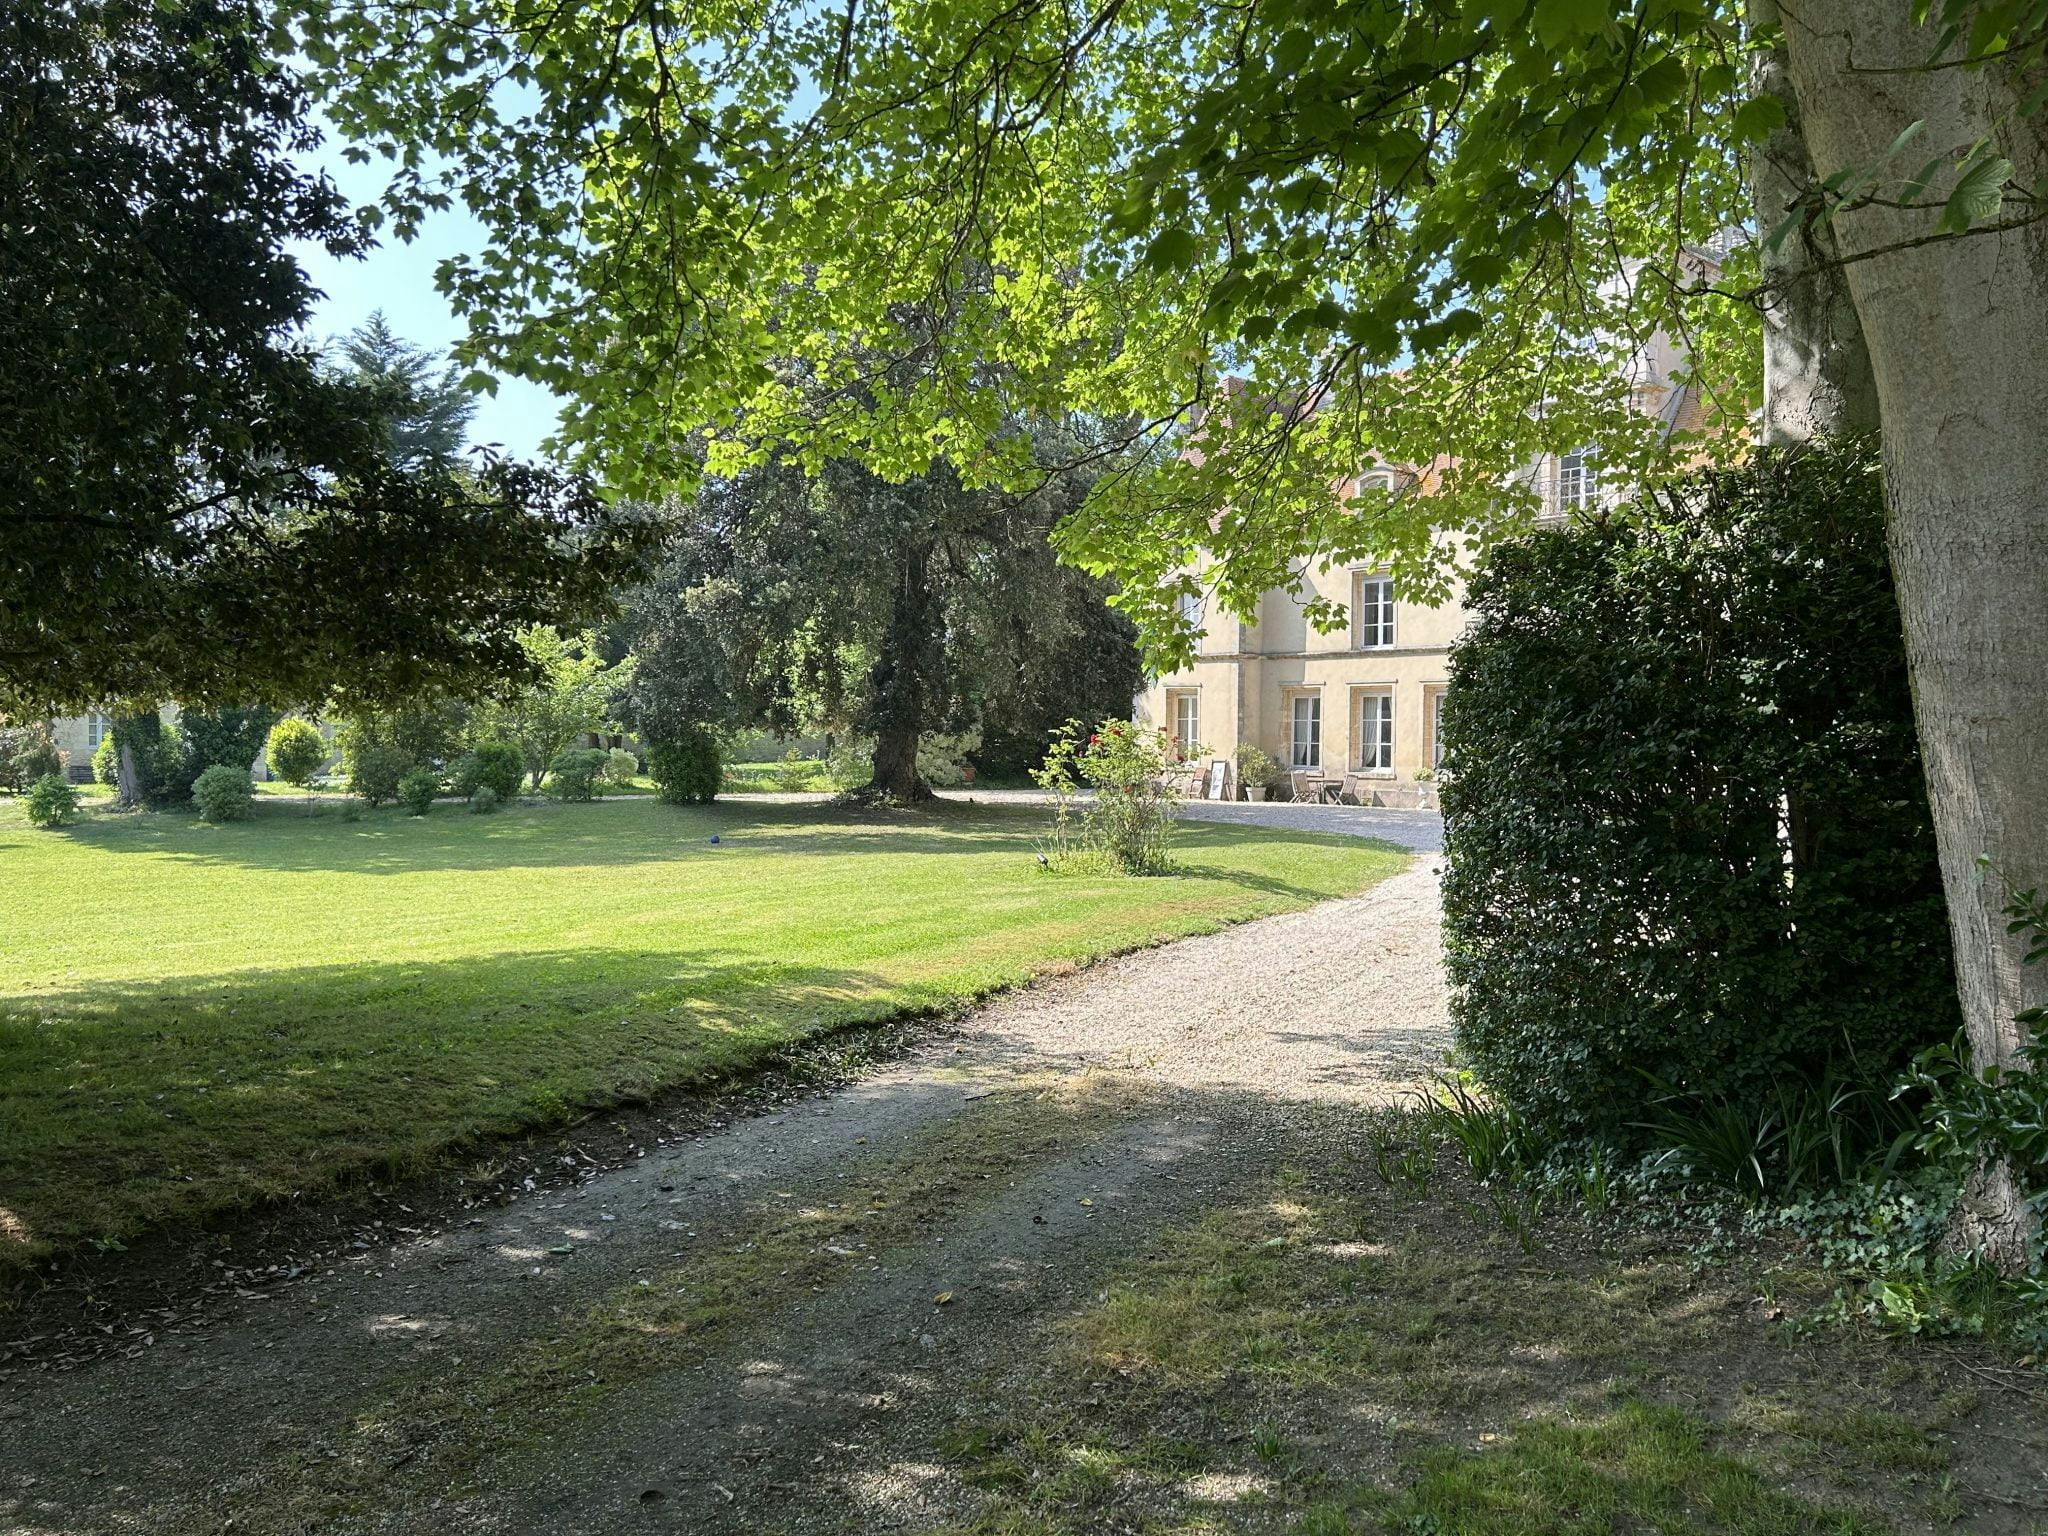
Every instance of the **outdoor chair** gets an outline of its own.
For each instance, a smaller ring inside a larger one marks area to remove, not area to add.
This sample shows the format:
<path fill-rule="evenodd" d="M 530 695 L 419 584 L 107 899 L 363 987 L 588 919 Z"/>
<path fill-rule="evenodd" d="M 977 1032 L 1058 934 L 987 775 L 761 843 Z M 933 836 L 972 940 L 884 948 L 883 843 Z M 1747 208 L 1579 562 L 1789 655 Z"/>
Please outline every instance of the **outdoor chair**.
<path fill-rule="evenodd" d="M 1362 797 L 1365 792 L 1364 775 L 1348 771 L 1343 777 L 1341 784 L 1335 787 L 1332 797 L 1335 803 L 1358 806 L 1365 803 Z"/>
<path fill-rule="evenodd" d="M 1319 771 L 1296 769 L 1289 774 L 1291 798 L 1297 802 L 1312 802 L 1318 799 L 1325 778 Z"/>

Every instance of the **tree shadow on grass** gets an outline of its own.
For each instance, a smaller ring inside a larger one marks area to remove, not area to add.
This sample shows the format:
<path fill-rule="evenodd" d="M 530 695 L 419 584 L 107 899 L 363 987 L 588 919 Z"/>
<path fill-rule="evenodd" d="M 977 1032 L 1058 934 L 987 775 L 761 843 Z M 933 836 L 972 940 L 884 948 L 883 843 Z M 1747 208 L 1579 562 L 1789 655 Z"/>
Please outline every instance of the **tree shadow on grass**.
<path fill-rule="evenodd" d="M 338 1186 L 356 1178 L 414 1172 L 463 1147 L 746 1070 L 780 1047 L 841 1025 L 938 1007 L 955 1000 L 942 986 L 899 982 L 856 969 L 700 953 L 552 950 L 445 961 L 395 961 L 193 977 L 152 984 L 102 983 L 0 1000 L 0 1273 L 43 1252 Z"/>

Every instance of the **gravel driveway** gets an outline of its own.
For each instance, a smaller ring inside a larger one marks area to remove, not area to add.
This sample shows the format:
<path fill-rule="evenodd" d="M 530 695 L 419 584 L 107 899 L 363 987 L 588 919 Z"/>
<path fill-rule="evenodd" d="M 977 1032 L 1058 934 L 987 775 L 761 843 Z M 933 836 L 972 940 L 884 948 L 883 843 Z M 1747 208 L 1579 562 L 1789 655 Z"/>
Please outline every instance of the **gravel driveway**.
<path fill-rule="evenodd" d="M 228 1303 L 203 1326 L 121 1358 L 7 1380 L 0 1422 L 0 1532 L 453 1530 L 533 1533 L 759 1530 L 766 1505 L 817 1493 L 816 1467 L 937 1410 L 947 1383 L 1001 1359 L 1016 1331 L 1092 1297 L 1110 1264 L 1232 1182 L 1317 1156 L 1318 1128 L 1408 1091 L 1448 1047 L 1432 860 L 1423 857 L 1362 895 L 1143 952 L 1005 996 L 856 1086 L 658 1148 L 619 1169 L 331 1262 L 324 1271 Z M 727 1286 L 755 1251 L 793 1254 L 748 1284 L 744 1324 L 677 1333 L 662 1355 L 612 1379 L 577 1371 L 575 1402 L 551 1384 L 464 1417 L 511 1360 L 547 1360 L 605 1297 Z M 875 1201 L 916 1180 L 913 1234 L 878 1242 L 791 1238 L 793 1221 Z M 1319 829 L 1401 826 L 1426 847 L 1432 819 L 1405 813 L 1243 806 L 1230 811 L 1316 817 Z M 981 1169 L 951 1188 L 928 1177 L 972 1156 Z M 869 1529 L 835 1505 L 816 1529 Z"/>
<path fill-rule="evenodd" d="M 1442 850 L 1443 825 L 1441 815 L 1430 811 L 1287 802 L 1230 802 L 1191 800 L 1184 803 L 1179 814 L 1185 819 L 1350 835 L 1388 842 L 1417 852 L 1434 853 Z M 1051 797 L 1035 789 L 952 789 L 939 791 L 941 798 L 991 804 L 1046 804 Z"/>

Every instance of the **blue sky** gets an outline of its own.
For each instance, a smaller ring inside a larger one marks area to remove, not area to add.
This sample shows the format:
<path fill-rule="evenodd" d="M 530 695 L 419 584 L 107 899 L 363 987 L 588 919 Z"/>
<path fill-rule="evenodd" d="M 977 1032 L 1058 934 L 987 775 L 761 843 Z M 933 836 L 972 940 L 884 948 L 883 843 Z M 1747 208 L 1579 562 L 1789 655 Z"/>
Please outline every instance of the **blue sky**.
<path fill-rule="evenodd" d="M 485 229 L 460 207 L 426 219 L 417 238 L 408 245 L 390 237 L 361 261 L 336 260 L 315 245 L 298 245 L 293 252 L 324 296 L 315 307 L 311 332 L 321 342 L 352 329 L 381 307 L 394 330 L 410 342 L 441 350 L 462 336 L 464 328 L 434 284 L 434 268 L 445 256 L 482 249 L 489 242 Z M 555 425 L 557 403 L 548 391 L 520 380 L 501 379 L 497 396 L 480 395 L 471 433 L 473 442 L 497 444 L 517 456 L 533 456 Z M 353 167 L 342 159 L 340 139 L 333 135 L 307 163 L 327 173 L 353 203 L 373 203 L 384 188 L 384 163 Z"/>

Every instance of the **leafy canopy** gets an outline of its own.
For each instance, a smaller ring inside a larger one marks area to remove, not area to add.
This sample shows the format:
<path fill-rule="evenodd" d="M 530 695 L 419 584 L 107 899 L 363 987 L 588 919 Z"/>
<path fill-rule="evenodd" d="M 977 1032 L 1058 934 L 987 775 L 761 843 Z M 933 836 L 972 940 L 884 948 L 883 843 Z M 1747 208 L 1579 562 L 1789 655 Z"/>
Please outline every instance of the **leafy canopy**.
<path fill-rule="evenodd" d="M 115 702 L 243 705 L 322 698 L 333 688 L 373 701 L 436 685 L 472 684 L 521 667 L 516 630 L 597 604 L 633 563 L 644 530 L 606 507 L 580 477 L 486 459 L 474 473 L 393 456 L 384 392 L 354 377 L 325 373 L 301 336 L 314 294 L 289 245 L 306 240 L 344 257 L 362 249 L 363 233 L 329 182 L 307 175 L 295 158 L 313 145 L 302 85 L 270 59 L 271 37 L 253 0 L 80 0 L 1 7 L 0 14 L 0 457 L 0 710 L 35 715 Z"/>
<path fill-rule="evenodd" d="M 1759 390 L 1756 311 L 1723 298 L 1754 286 L 1755 247 L 1729 250 L 1717 272 L 1686 257 L 1750 218 L 1744 159 L 1784 118 L 1774 97 L 1753 97 L 1739 0 L 1283 0 L 1221 7 L 1192 0 L 594 1 L 567 8 L 531 0 L 298 0 L 300 35 L 338 123 L 395 164 L 387 209 L 404 231 L 430 207 L 458 198 L 492 230 L 491 251 L 445 264 L 440 280 L 472 325 L 471 356 L 541 381 L 572 399 L 563 435 L 630 490 L 688 482 L 699 432 L 719 473 L 784 441 L 905 479 L 945 456 L 971 485 L 1026 483 L 1037 471 L 1005 422 L 1080 413 L 1141 451 L 1063 534 L 1070 555 L 1124 577 L 1127 603 L 1155 638 L 1175 632 L 1172 579 L 1206 546 L 1222 556 L 1221 595 L 1240 611 L 1312 557 L 1387 559 L 1414 593 L 1442 590 L 1443 527 L 1483 538 L 1526 514 L 1534 498 L 1517 473 L 1538 452 L 1593 448 L 1610 471 L 1655 479 L 1701 450 L 1631 405 L 1629 362 L 1659 332 L 1684 345 L 1714 426 L 1746 420 Z M 1334 508 L 1329 487 L 1373 454 L 1442 471 L 1429 505 L 1366 490 Z M 1934 146 L 1936 196 L 1960 196 L 1964 223 L 1996 211 L 2001 184 L 1972 146 Z M 1966 41 L 1977 50 L 2039 41 L 2039 0 L 2000 0 Z M 1863 188 L 1839 180 L 1816 193 L 1823 211 Z M 814 361 L 817 381 L 774 365 L 790 355 Z M 1934 0 L 1937 23 L 1973 8 Z"/>

